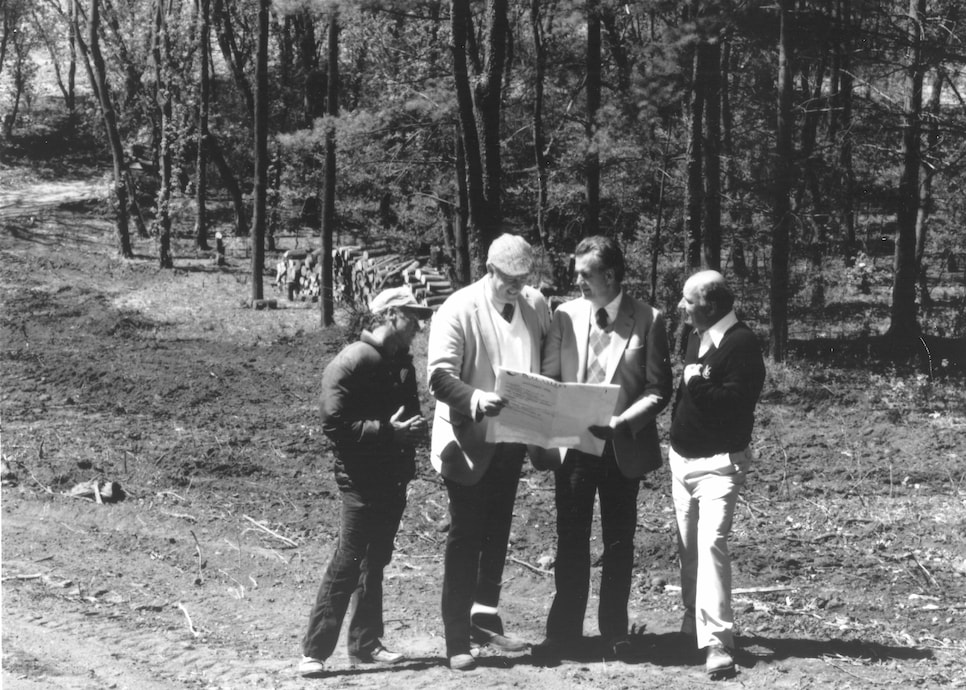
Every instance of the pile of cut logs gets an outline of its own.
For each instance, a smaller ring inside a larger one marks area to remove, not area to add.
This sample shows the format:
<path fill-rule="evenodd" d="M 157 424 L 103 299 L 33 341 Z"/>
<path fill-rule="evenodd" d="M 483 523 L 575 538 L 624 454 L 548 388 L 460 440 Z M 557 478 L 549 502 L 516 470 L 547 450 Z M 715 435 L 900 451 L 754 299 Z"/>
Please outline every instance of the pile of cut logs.
<path fill-rule="evenodd" d="M 356 245 L 339 247 L 333 250 L 333 285 L 335 301 L 360 306 L 367 304 L 382 289 L 410 284 L 417 299 L 428 306 L 440 305 L 453 290 L 452 282 L 437 269 L 423 264 L 429 262 L 429 257 L 411 258 L 395 253 L 387 242 L 364 247 Z M 321 270 L 320 249 L 304 251 L 287 250 L 276 266 L 276 278 L 273 284 L 291 300 L 318 300 L 321 288 Z"/>

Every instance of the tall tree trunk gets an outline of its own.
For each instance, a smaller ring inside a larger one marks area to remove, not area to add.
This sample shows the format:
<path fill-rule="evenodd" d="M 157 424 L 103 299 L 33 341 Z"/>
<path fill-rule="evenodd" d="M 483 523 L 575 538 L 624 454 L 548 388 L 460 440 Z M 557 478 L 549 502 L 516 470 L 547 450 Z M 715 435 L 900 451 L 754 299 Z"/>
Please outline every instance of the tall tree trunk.
<path fill-rule="evenodd" d="M 904 119 L 902 141 L 903 165 L 899 183 L 897 221 L 894 261 L 894 273 L 890 324 L 887 334 L 901 349 L 920 334 L 915 300 L 917 271 L 916 260 L 916 220 L 919 208 L 919 169 L 921 162 L 921 127 L 922 93 L 925 67 L 922 58 L 922 24 L 926 17 L 926 0 L 909 0 L 909 63 L 906 68 L 907 88 L 904 106 Z"/>
<path fill-rule="evenodd" d="M 453 45 L 453 66 L 459 121 L 466 163 L 466 174 L 469 205 L 469 230 L 474 275 L 484 272 L 486 250 L 502 226 L 501 186 L 502 182 L 501 148 L 502 92 L 509 31 L 507 0 L 487 0 L 485 12 L 486 27 L 485 59 L 475 80 L 475 90 L 470 83 L 468 60 L 476 57 L 472 50 L 474 36 L 471 30 L 470 0 L 451 0 L 451 18 Z"/>
<path fill-rule="evenodd" d="M 481 272 L 487 245 L 483 239 L 481 226 L 485 212 L 485 203 L 482 155 L 468 68 L 468 50 L 470 13 L 469 0 L 451 0 L 451 20 L 453 47 L 454 82 L 457 100 L 459 128 L 465 165 L 465 181 L 468 210 L 467 239 L 470 240 L 468 249 L 471 257 L 471 277 L 475 262 L 477 271 Z M 480 233 L 479 237 L 473 238 L 473 232 Z"/>
<path fill-rule="evenodd" d="M 790 64 L 790 19 L 792 0 L 780 0 L 780 29 L 779 42 L 777 132 L 774 208 L 773 213 L 772 274 L 770 297 L 771 319 L 771 353 L 775 361 L 785 361 L 788 337 L 788 323 L 787 310 L 789 275 L 789 253 L 791 217 L 790 198 L 792 187 L 793 154 L 792 133 L 793 125 L 792 98 L 793 88 Z"/>
<path fill-rule="evenodd" d="M 719 39 L 715 38 L 700 47 L 706 52 L 704 61 L 707 78 L 707 90 L 705 96 L 705 127 L 704 150 L 705 158 L 704 233 L 703 249 L 704 264 L 708 269 L 721 270 L 721 77 L 721 44 Z"/>
<path fill-rule="evenodd" d="M 692 82 L 689 103 L 689 143 L 687 153 L 686 221 L 686 260 L 689 268 L 694 269 L 701 267 L 702 227 L 702 217 L 704 192 L 703 179 L 703 122 L 705 90 L 703 59 L 704 55 L 700 47 L 696 47 L 693 56 Z"/>
<path fill-rule="evenodd" d="M 170 203 L 172 182 L 172 95 L 170 53 L 170 39 L 168 32 L 167 4 L 165 0 L 157 0 L 155 16 L 154 54 L 155 76 L 155 103 L 158 109 L 161 135 L 158 156 L 160 171 L 160 182 L 157 194 L 155 222 L 155 232 L 158 238 L 159 256 L 159 264 L 161 268 L 172 268 Z"/>
<path fill-rule="evenodd" d="M 463 141 L 458 126 L 454 131 L 454 139 L 457 197 L 453 229 L 455 258 L 454 258 L 457 280 L 464 285 L 468 284 L 472 278 L 472 267 L 468 228 L 469 222 L 469 203 L 467 181 L 467 167 Z"/>
<path fill-rule="evenodd" d="M 117 117 L 107 79 L 105 63 L 99 47 L 99 0 L 91 0 L 88 31 L 88 44 L 81 40 L 79 28 L 80 12 L 75 1 L 73 18 L 78 45 L 84 58 L 92 88 L 98 99 L 112 157 L 114 189 L 116 204 L 115 230 L 118 253 L 125 258 L 133 258 L 133 251 L 130 238 L 128 208 L 128 192 L 125 178 L 126 166 L 121 138 L 117 122 Z"/>
<path fill-rule="evenodd" d="M 536 171 L 537 193 L 536 218 L 536 228 L 538 240 L 545 248 L 550 246 L 551 241 L 546 232 L 545 224 L 548 196 L 548 177 L 545 150 L 546 145 L 543 119 L 544 97 L 544 86 L 547 58 L 543 43 L 543 31 L 540 12 L 540 0 L 531 0 L 530 13 L 531 29 L 534 48 L 535 71 L 534 80 L 534 102 L 532 122 L 533 132 L 534 159 Z"/>
<path fill-rule="evenodd" d="M 854 263 L 857 246 L 855 228 L 854 200 L 855 178 L 853 163 L 853 142 L 852 125 L 853 87 L 854 81 L 851 69 L 852 37 L 855 33 L 852 24 L 851 0 L 838 0 L 837 9 L 837 34 L 840 38 L 836 48 L 839 68 L 838 87 L 835 96 L 836 107 L 833 112 L 839 115 L 831 121 L 842 129 L 838 163 L 840 184 L 839 207 L 841 222 L 845 229 L 844 256 L 846 265 L 851 267 Z"/>
<path fill-rule="evenodd" d="M 937 66 L 931 87 L 930 96 L 925 108 L 929 117 L 926 135 L 926 150 L 922 162 L 922 174 L 919 197 L 920 201 L 916 221 L 916 241 L 915 258 L 921 304 L 928 308 L 932 303 L 926 279 L 927 267 L 924 263 L 928 232 L 928 220 L 933 207 L 933 180 L 936 169 L 935 161 L 938 157 L 941 137 L 939 122 L 941 111 L 941 95 L 943 84 L 948 77 L 944 66 Z"/>
<path fill-rule="evenodd" d="M 244 197 L 235 175 L 224 156 L 216 136 L 209 132 L 207 143 L 207 151 L 219 172 L 222 184 L 226 187 L 232 202 L 235 218 L 235 236 L 244 238 L 249 232 Z"/>
<path fill-rule="evenodd" d="M 322 241 L 322 276 L 321 317 L 323 326 L 334 325 L 333 256 L 332 258 L 336 222 L 335 205 L 336 175 L 336 144 L 335 121 L 339 114 L 339 73 L 338 69 L 339 53 L 339 27 L 337 10 L 333 9 L 330 19 L 328 34 L 328 89 L 326 101 L 327 118 L 325 140 L 325 164 L 322 221 L 321 225 Z"/>
<path fill-rule="evenodd" d="M 208 250 L 208 225 L 206 201 L 207 191 L 207 143 L 209 134 L 210 72 L 209 68 L 210 52 L 210 0 L 198 0 L 198 15 L 199 33 L 198 37 L 200 70 L 198 119 L 198 137 L 196 175 L 196 210 L 195 243 L 200 250 Z"/>
<path fill-rule="evenodd" d="M 479 269 L 483 269 L 483 253 L 495 237 L 499 234 L 502 223 L 502 170 L 501 151 L 502 95 L 509 33 L 508 0 L 486 0 L 486 21 L 487 39 L 485 45 L 485 60 L 482 78 L 476 81 L 475 98 L 480 126 L 484 174 L 484 206 L 472 222 L 480 232 L 477 262 Z M 467 157 L 472 154 L 467 149 Z"/>
<path fill-rule="evenodd" d="M 252 302 L 263 299 L 264 243 L 267 221 L 267 177 L 269 161 L 267 144 L 268 140 L 269 90 L 268 67 L 269 17 L 271 0 L 259 0 L 257 23 L 256 80 L 254 99 L 254 204 L 251 234 L 251 256 Z"/>
<path fill-rule="evenodd" d="M 601 21 L 599 0 L 587 0 L 586 11 L 587 16 L 586 89 L 586 120 L 585 124 L 586 148 L 584 162 L 586 185 L 585 235 L 597 235 L 600 230 L 600 156 L 597 139 L 597 119 L 601 101 Z"/>

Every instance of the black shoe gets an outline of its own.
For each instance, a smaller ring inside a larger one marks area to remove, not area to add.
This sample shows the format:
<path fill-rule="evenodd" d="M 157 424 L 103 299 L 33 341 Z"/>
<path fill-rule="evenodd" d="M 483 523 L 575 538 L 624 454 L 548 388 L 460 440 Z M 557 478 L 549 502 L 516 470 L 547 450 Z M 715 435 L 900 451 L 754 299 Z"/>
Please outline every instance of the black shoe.
<path fill-rule="evenodd" d="M 548 661 L 558 661 L 568 656 L 573 656 L 577 649 L 579 640 L 572 640 L 553 637 L 548 636 L 545 640 L 538 644 L 531 647 L 531 655 L 536 659 Z"/>
<path fill-rule="evenodd" d="M 502 621 L 496 614 L 476 614 L 471 617 L 471 641 L 479 645 L 490 645 L 508 652 L 519 652 L 527 649 L 531 646 L 523 641 L 506 635 L 503 629 Z"/>

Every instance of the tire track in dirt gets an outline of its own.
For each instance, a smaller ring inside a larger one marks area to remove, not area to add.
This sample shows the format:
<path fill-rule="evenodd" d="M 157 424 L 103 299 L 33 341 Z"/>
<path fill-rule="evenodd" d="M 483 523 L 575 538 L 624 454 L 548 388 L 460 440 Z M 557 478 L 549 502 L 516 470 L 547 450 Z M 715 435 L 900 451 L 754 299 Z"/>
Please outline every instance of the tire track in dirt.
<path fill-rule="evenodd" d="M 63 612 L 54 617 L 8 606 L 5 601 L 3 645 L 3 687 L 10 689 L 21 688 L 51 687 L 79 689 L 128 688 L 142 690 L 162 690 L 174 687 L 277 688 L 302 687 L 301 680 L 293 675 L 291 660 L 267 660 L 240 655 L 233 650 L 215 647 L 170 633 L 147 629 L 133 630 L 114 614 Z"/>

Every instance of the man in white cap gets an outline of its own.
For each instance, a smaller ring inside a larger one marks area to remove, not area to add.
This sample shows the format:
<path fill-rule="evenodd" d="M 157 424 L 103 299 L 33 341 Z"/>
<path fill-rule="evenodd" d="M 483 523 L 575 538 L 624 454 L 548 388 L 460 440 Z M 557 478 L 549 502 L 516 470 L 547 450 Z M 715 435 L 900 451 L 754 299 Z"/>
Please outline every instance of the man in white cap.
<path fill-rule="evenodd" d="M 505 233 L 494 240 L 488 250 L 486 276 L 449 296 L 432 321 L 428 350 L 429 389 L 437 399 L 432 436 L 431 460 L 435 469 L 442 475 L 448 492 L 450 521 L 445 554 L 442 608 L 448 663 L 453 670 L 469 670 L 476 666 L 470 643 L 489 644 L 507 651 L 523 651 L 528 645 L 507 635 L 497 609 L 517 486 L 526 448 L 520 443 L 490 443 L 485 440 L 490 418 L 497 416 L 508 402 L 494 392 L 497 367 L 539 373 L 542 340 L 549 328 L 550 315 L 547 303 L 539 291 L 526 285 L 533 263 L 531 246 L 520 237 Z"/>
<path fill-rule="evenodd" d="M 324 370 L 321 389 L 322 429 L 334 446 L 336 480 L 343 500 L 340 534 L 310 614 L 298 673 L 308 678 L 324 674 L 324 662 L 334 651 L 351 597 L 357 597 L 347 636 L 349 658 L 354 663 L 395 664 L 405 659 L 405 655 L 387 650 L 383 645 L 382 574 L 391 557 L 394 540 L 406 502 L 406 486 L 415 474 L 414 444 L 426 435 L 427 424 L 420 412 L 415 370 L 408 350 L 422 320 L 428 319 L 434 310 L 418 303 L 408 286 L 382 290 L 370 303 L 372 330 L 363 330 L 358 340 L 340 351 Z"/>

